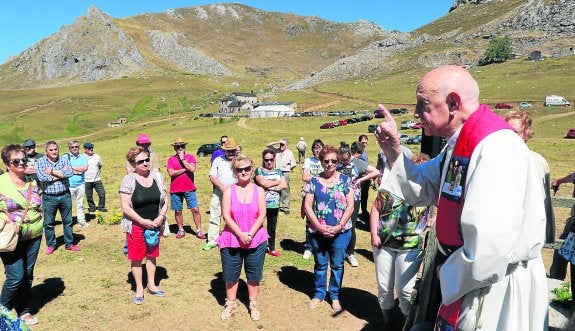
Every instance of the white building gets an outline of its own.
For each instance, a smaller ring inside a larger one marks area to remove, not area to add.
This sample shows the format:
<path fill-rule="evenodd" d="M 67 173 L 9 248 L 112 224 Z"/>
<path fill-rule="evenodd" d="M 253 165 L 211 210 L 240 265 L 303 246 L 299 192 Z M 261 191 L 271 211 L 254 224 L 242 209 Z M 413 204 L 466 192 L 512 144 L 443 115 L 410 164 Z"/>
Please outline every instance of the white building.
<path fill-rule="evenodd" d="M 290 116 L 294 114 L 294 109 L 284 105 L 269 105 L 265 106 L 260 106 L 253 109 L 249 112 L 249 118 L 260 118 L 275 117 L 279 117 Z"/>

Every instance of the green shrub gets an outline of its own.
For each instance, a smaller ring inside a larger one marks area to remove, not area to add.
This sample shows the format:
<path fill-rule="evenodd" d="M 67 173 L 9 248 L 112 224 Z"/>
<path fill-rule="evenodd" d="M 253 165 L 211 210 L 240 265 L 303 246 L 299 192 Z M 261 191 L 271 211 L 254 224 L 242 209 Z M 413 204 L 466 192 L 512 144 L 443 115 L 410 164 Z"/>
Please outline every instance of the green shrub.
<path fill-rule="evenodd" d="M 561 285 L 561 286 L 554 289 L 551 291 L 554 293 L 555 297 L 552 301 L 559 302 L 567 302 L 571 301 L 572 297 L 572 295 L 570 289 L 570 282 L 566 282 Z"/>
<path fill-rule="evenodd" d="M 114 209 L 107 213 L 103 213 L 98 211 L 95 214 L 97 222 L 97 224 L 111 225 L 115 225 L 120 224 L 123 217 L 123 213 L 120 211 Z"/>

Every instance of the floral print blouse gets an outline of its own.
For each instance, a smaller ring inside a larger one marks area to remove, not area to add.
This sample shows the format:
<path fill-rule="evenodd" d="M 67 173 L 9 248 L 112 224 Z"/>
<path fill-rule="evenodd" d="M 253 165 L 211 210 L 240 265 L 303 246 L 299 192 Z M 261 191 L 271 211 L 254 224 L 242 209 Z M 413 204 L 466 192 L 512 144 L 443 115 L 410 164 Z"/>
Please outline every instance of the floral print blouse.
<path fill-rule="evenodd" d="M 325 224 L 333 226 L 337 225 L 341 220 L 344 213 L 347 207 L 347 203 L 346 196 L 352 188 L 351 183 L 351 179 L 347 176 L 339 173 L 339 180 L 331 187 L 324 186 L 319 179 L 321 177 L 312 177 L 310 181 L 305 185 L 304 190 L 305 194 L 312 194 L 314 198 L 312 206 L 313 211 L 321 224 Z M 351 222 L 347 222 L 342 232 L 351 228 Z M 311 223 L 310 223 L 311 231 L 313 233 L 318 232 Z"/>

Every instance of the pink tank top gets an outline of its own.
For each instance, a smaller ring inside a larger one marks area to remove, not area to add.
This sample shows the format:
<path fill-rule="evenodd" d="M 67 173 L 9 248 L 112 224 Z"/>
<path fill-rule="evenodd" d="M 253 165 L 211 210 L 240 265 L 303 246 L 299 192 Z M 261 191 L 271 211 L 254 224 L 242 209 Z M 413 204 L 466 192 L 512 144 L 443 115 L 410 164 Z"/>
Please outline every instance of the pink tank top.
<path fill-rule="evenodd" d="M 256 185 L 253 185 L 253 192 L 251 202 L 244 204 L 238 200 L 236 190 L 237 185 L 233 185 L 231 188 L 231 204 L 230 209 L 231 217 L 238 225 L 243 232 L 248 232 L 254 223 L 258 215 L 258 190 Z M 266 229 L 262 226 L 253 237 L 251 243 L 247 245 L 241 243 L 233 232 L 226 225 L 216 242 L 220 248 L 234 247 L 235 248 L 255 248 L 261 243 L 266 241 L 269 237 Z"/>

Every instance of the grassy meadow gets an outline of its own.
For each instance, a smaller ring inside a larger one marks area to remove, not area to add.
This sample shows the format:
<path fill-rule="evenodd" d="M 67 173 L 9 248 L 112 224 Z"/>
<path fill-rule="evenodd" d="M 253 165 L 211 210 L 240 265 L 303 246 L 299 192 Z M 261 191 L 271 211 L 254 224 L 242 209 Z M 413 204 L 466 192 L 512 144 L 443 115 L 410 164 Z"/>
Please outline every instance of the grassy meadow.
<path fill-rule="evenodd" d="M 307 302 L 312 293 L 313 261 L 301 259 L 304 224 L 299 215 L 301 164 L 292 175 L 292 214 L 280 214 L 277 237 L 281 258 L 266 257 L 260 300 L 262 319 L 257 323 L 251 321 L 247 312 L 247 296 L 245 283 L 240 284 L 239 297 L 242 302 L 235 317 L 223 323 L 218 318 L 224 299 L 224 285 L 220 277 L 221 265 L 217 250 L 201 251 L 203 241 L 189 235 L 178 241 L 173 234 L 162 242 L 157 281 L 167 294 L 164 299 L 146 295 L 142 307 L 132 304 L 133 286 L 128 262 L 121 252 L 124 236 L 118 225 L 98 225 L 93 218 L 91 228 L 75 228 L 75 237 L 83 250 L 78 253 L 66 252 L 61 245 L 52 256 L 44 256 L 42 247 L 36 267 L 33 289 L 33 305 L 38 311 L 40 322 L 33 330 L 115 330 L 130 329 L 153 330 L 249 330 L 258 329 L 281 330 L 318 329 L 351 330 L 375 330 L 381 321 L 377 304 L 375 280 L 368 231 L 358 228 L 357 255 L 361 266 L 357 268 L 346 267 L 341 298 L 345 312 L 333 316 L 326 303 L 313 311 L 307 310 Z M 220 98 L 233 91 L 255 91 L 262 100 L 295 100 L 300 110 L 373 110 L 380 101 L 391 107 L 404 106 L 413 111 L 414 90 L 422 71 L 408 70 L 394 75 L 353 82 L 333 82 L 310 90 L 270 94 L 270 82 L 225 78 L 207 78 L 176 74 L 164 77 L 142 77 L 75 86 L 33 90 L 0 90 L 0 143 L 21 142 L 27 138 L 35 138 L 40 148 L 46 140 L 55 139 L 61 143 L 61 152 L 67 151 L 66 142 L 72 138 L 93 142 L 104 163 L 102 178 L 107 191 L 107 206 L 111 213 L 119 211 L 118 187 L 124 174 L 125 155 L 140 133 L 149 133 L 155 150 L 164 164 L 173 151 L 169 144 L 179 137 L 188 141 L 188 151 L 194 154 L 201 144 L 215 142 L 225 133 L 243 146 L 243 152 L 259 163 L 266 143 L 287 137 L 293 151 L 300 135 L 310 144 L 316 137 L 336 147 L 340 141 L 353 142 L 379 119 L 321 131 L 320 124 L 336 118 L 317 117 L 254 119 L 242 118 L 220 119 L 197 117 L 199 113 L 216 112 Z M 534 63 L 517 60 L 507 64 L 472 69 L 472 74 L 477 77 L 485 103 L 535 101 L 531 113 L 536 134 L 528 146 L 548 159 L 553 179 L 574 170 L 575 140 L 562 139 L 568 128 L 575 127 L 575 108 L 546 108 L 541 105 L 546 94 L 560 94 L 572 101 L 575 97 L 572 87 L 575 57 L 563 59 L 550 59 Z M 198 158 L 196 180 L 204 232 L 207 228 L 211 185 L 208 179 L 209 157 Z M 372 135 L 368 133 L 370 161 L 375 164 L 378 149 Z M 128 116 L 128 124 L 108 129 L 105 124 L 120 116 Z M 558 230 L 568 215 L 568 209 L 556 208 Z M 569 197 L 572 187 L 565 184 L 556 195 Z M 190 232 L 191 213 L 184 213 L 186 228 Z M 57 224 L 56 233 L 62 245 L 62 226 Z M 398 117 L 398 121 L 412 118 L 410 113 Z M 402 130 L 411 135 L 418 134 L 416 130 Z M 169 222 L 174 224 L 173 215 L 169 213 Z"/>

